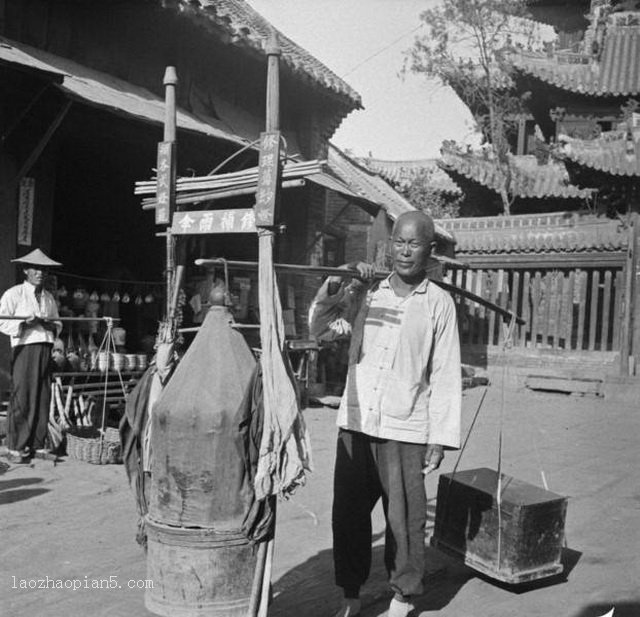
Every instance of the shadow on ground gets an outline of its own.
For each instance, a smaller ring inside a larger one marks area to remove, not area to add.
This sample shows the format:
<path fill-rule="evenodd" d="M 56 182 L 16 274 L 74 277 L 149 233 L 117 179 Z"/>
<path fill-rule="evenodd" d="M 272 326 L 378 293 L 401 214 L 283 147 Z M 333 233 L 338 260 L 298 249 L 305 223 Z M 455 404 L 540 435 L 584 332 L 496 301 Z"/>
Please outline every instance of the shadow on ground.
<path fill-rule="evenodd" d="M 49 492 L 49 489 L 43 488 L 17 488 L 40 483 L 44 480 L 41 478 L 14 478 L 0 481 L 0 505 L 13 503 L 31 498 Z"/>
<path fill-rule="evenodd" d="M 8 490 L 23 486 L 41 483 L 43 480 L 43 478 L 36 478 L 30 477 L 28 478 L 17 478 L 5 480 L 0 480 L 0 491 Z"/>
<path fill-rule="evenodd" d="M 0 494 L 0 505 L 13 503 L 41 495 L 50 491 L 49 489 L 39 488 L 37 489 L 22 489 L 7 491 Z"/>
<path fill-rule="evenodd" d="M 318 553 L 306 561 L 283 575 L 274 585 L 274 599 L 269 611 L 270 617 L 283 617 L 293 615 L 302 615 L 306 617 L 326 617 L 339 607 L 341 599 L 341 591 L 334 585 L 332 551 L 328 549 Z M 473 577 L 473 573 L 462 564 L 458 564 L 433 548 L 426 548 L 425 594 L 415 599 L 416 607 L 420 610 L 438 610 L 446 606 L 468 580 Z M 362 608 L 361 617 L 373 617 L 384 613 L 393 594 L 388 586 L 386 570 L 384 566 L 384 546 L 374 546 L 372 553 L 372 567 L 368 581 L 361 591 Z"/>

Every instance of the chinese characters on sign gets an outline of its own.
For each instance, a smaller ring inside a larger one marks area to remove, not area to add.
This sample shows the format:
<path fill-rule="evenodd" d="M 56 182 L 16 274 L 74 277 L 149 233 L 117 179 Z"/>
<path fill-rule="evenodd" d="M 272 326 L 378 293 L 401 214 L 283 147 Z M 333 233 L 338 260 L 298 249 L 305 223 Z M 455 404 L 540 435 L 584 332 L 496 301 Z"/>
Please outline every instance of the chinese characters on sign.
<path fill-rule="evenodd" d="M 256 225 L 263 227 L 269 227 L 275 225 L 275 210 L 279 177 L 280 132 L 276 131 L 262 132 L 259 160 L 255 211 L 256 215 Z"/>
<path fill-rule="evenodd" d="M 157 169 L 157 184 L 156 193 L 157 199 L 155 220 L 156 224 L 163 225 L 168 225 L 170 221 L 175 182 L 175 142 L 160 142 L 158 146 Z"/>
<path fill-rule="evenodd" d="M 30 246 L 32 242 L 33 218 L 35 194 L 35 179 L 31 177 L 25 177 L 20 181 L 19 190 L 19 207 L 18 220 L 17 241 L 18 245 Z"/>
<path fill-rule="evenodd" d="M 176 213 L 173 218 L 172 231 L 173 235 L 181 235 L 227 233 L 257 233 L 254 209 L 232 209 L 228 210 L 200 211 L 182 212 Z"/>

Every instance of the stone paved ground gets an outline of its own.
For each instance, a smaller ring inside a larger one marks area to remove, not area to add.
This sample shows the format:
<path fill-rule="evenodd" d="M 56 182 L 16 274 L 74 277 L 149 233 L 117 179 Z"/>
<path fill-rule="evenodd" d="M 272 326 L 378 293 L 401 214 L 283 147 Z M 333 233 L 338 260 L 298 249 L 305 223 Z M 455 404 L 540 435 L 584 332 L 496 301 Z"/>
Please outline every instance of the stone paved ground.
<path fill-rule="evenodd" d="M 415 616 L 472 617 L 598 617 L 615 607 L 615 617 L 640 617 L 640 510 L 639 455 L 640 416 L 637 398 L 615 403 L 608 400 L 529 392 L 511 381 L 505 390 L 503 471 L 520 479 L 541 485 L 541 467 L 551 490 L 570 497 L 566 527 L 568 549 L 564 552 L 568 575 L 529 587 L 511 588 L 493 582 L 429 547 L 426 573 L 427 591 L 418 601 Z M 127 588 L 127 582 L 146 579 L 145 556 L 135 542 L 135 506 L 121 466 L 94 466 L 67 460 L 56 465 L 41 460 L 28 467 L 14 467 L 0 478 L 0 617 L 140 617 L 152 615 L 144 607 L 144 591 Z M 332 583 L 330 540 L 331 480 L 335 434 L 333 409 L 321 407 L 305 410 L 313 441 L 315 469 L 308 482 L 290 501 L 279 504 L 277 537 L 273 575 L 274 597 L 269 616 L 330 616 L 340 599 Z M 499 382 L 489 387 L 479 418 L 459 469 L 487 466 L 495 468 L 502 393 Z M 380 510 L 375 511 L 374 571 L 363 593 L 363 617 L 384 616 L 389 597 L 382 561 L 382 520 Z M 112 578 L 122 588 L 95 590 L 15 589 L 14 581 L 47 577 L 59 579 Z M 469 426 L 484 388 L 469 389 L 464 396 L 464 423 Z M 429 510 L 433 513 L 437 480 L 436 476 L 428 478 Z M 449 455 L 441 470 L 451 471 L 456 457 Z"/>

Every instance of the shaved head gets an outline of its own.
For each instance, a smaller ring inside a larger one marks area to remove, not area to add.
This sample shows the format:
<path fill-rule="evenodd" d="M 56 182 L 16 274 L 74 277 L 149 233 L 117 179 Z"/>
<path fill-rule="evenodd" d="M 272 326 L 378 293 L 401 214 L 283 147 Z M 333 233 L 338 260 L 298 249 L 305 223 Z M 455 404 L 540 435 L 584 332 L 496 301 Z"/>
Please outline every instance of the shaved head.
<path fill-rule="evenodd" d="M 399 216 L 393 227 L 391 245 L 395 274 L 406 284 L 414 285 L 420 282 L 425 277 L 430 254 L 435 246 L 435 228 L 432 218 L 420 211 L 410 211 Z"/>
<path fill-rule="evenodd" d="M 428 244 L 429 244 L 435 240 L 435 227 L 432 218 L 423 212 L 421 211 L 410 211 L 400 215 L 395 222 L 392 231 L 392 237 L 395 237 L 400 229 L 407 225 L 414 225 L 423 240 Z"/>

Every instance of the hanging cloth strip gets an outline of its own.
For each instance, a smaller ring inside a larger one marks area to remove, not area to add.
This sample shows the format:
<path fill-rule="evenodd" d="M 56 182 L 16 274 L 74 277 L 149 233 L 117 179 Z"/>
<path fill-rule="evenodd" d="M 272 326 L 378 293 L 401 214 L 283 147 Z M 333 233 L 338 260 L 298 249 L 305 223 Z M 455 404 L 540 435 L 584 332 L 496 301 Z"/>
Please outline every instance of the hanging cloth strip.
<path fill-rule="evenodd" d="M 259 231 L 259 293 L 260 331 L 262 346 L 261 357 L 264 397 L 264 423 L 255 482 L 256 499 L 260 499 L 276 494 L 285 497 L 291 494 L 295 487 L 305 482 L 305 471 L 311 469 L 311 454 L 309 436 L 298 403 L 298 395 L 294 385 L 292 372 L 285 347 L 283 318 L 273 262 L 273 233 L 269 231 Z"/>

